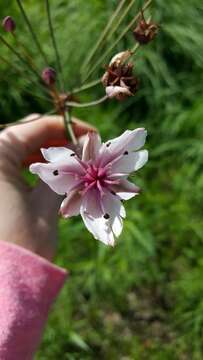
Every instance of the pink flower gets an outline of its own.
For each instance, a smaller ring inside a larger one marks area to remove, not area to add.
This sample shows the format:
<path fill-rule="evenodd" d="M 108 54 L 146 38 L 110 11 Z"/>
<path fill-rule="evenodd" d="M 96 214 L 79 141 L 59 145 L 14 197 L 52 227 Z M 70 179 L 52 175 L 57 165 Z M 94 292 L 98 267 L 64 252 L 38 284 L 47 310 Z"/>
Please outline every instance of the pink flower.
<path fill-rule="evenodd" d="M 62 203 L 60 211 L 64 218 L 68 218 L 80 214 L 87 228 L 94 236 L 97 239 L 108 245 L 114 245 L 116 236 L 117 237 L 121 234 L 123 226 L 123 219 L 126 216 L 125 209 L 121 200 L 128 200 L 135 196 L 139 193 L 139 188 L 135 185 L 127 180 L 129 174 L 140 169 L 148 161 L 148 151 L 139 149 L 144 145 L 147 133 L 142 127 L 132 131 L 127 130 L 121 136 L 102 144 L 99 135 L 95 133 L 90 133 L 86 136 L 81 157 L 70 149 L 63 147 L 55 147 L 41 150 L 44 157 L 49 163 L 35 163 L 30 166 L 30 171 L 38 176 L 45 182 L 57 193 L 66 196 Z"/>

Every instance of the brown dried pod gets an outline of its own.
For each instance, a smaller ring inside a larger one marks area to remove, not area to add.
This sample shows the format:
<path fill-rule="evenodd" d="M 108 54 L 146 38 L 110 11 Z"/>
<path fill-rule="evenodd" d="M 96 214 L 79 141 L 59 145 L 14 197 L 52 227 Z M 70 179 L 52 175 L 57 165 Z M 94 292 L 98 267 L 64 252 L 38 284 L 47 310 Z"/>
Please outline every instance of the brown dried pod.
<path fill-rule="evenodd" d="M 147 22 L 145 19 L 143 14 L 142 13 L 142 17 L 137 26 L 133 31 L 134 36 L 137 42 L 142 45 L 148 44 L 150 42 L 154 39 L 158 32 L 158 25 L 153 22 L 149 21 Z"/>
<path fill-rule="evenodd" d="M 131 63 L 126 64 L 121 61 L 117 61 L 118 57 L 116 55 L 110 63 L 105 73 L 102 78 L 102 82 L 106 89 L 106 93 L 109 98 L 115 98 L 118 100 L 123 100 L 129 96 L 133 96 L 137 92 L 139 83 L 138 79 L 134 76 L 133 71 L 133 64 Z"/>

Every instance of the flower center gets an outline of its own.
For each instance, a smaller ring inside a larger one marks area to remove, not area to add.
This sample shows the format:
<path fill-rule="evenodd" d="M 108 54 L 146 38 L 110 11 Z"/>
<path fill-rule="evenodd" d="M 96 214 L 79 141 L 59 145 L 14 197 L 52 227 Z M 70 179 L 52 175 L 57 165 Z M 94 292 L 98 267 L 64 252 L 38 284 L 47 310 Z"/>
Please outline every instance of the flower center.
<path fill-rule="evenodd" d="M 83 195 L 89 190 L 94 188 L 95 189 L 100 192 L 101 196 L 102 195 L 104 194 L 104 190 L 107 189 L 111 192 L 111 186 L 118 183 L 118 180 L 112 180 L 110 174 L 110 167 L 98 167 L 92 164 L 87 167 L 86 172 L 82 179 L 83 183 L 83 189 L 82 191 Z"/>
<path fill-rule="evenodd" d="M 103 167 L 99 168 L 94 165 L 91 165 L 87 168 L 85 176 L 83 177 L 85 188 L 88 189 L 94 187 L 98 188 L 101 192 L 101 188 L 105 186 L 105 180 L 107 177 L 107 173 L 106 169 L 102 168 Z"/>

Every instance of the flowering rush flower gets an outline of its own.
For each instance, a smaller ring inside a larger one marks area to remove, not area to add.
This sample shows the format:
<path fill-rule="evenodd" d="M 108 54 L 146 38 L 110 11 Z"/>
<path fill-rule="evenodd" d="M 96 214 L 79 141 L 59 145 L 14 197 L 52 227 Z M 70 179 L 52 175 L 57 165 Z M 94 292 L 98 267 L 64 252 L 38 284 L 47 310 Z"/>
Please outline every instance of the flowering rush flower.
<path fill-rule="evenodd" d="M 61 204 L 60 212 L 63 217 L 67 218 L 81 214 L 84 222 L 87 228 L 93 235 L 97 239 L 108 245 L 114 246 L 115 242 L 115 238 L 121 234 L 123 226 L 123 219 L 126 215 L 122 200 L 128 200 L 135 196 L 139 193 L 139 188 L 135 185 L 127 180 L 129 174 L 140 169 L 148 161 L 148 154 L 147 150 L 140 150 L 144 145 L 147 133 L 144 128 L 139 128 L 132 131 L 128 130 L 118 137 L 105 143 L 101 143 L 100 136 L 94 132 L 87 133 L 84 143 L 81 156 L 69 148 L 63 147 L 52 147 L 48 149 L 41 149 L 43 156 L 49 163 L 35 163 L 30 166 L 30 171 L 40 177 L 43 181 L 47 183 L 52 190 L 61 195 L 67 195 Z"/>

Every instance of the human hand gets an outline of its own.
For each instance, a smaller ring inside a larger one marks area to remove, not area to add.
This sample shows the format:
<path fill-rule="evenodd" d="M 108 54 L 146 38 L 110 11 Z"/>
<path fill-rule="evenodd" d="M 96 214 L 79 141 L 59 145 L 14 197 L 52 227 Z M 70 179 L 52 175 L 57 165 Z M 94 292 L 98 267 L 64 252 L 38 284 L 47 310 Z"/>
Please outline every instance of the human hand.
<path fill-rule="evenodd" d="M 0 240 L 17 244 L 50 260 L 52 260 L 55 253 L 57 234 L 57 222 L 58 212 L 61 202 L 61 197 L 52 192 L 46 184 L 40 182 L 33 188 L 26 183 L 21 174 L 23 164 L 28 164 L 39 157 L 39 148 L 66 144 L 65 134 L 63 121 L 60 116 L 45 116 L 42 118 L 29 123 L 30 117 L 26 118 L 24 123 L 8 128 L 0 133 Z M 81 121 L 73 119 L 73 126 L 76 136 L 79 137 L 93 129 Z"/>

